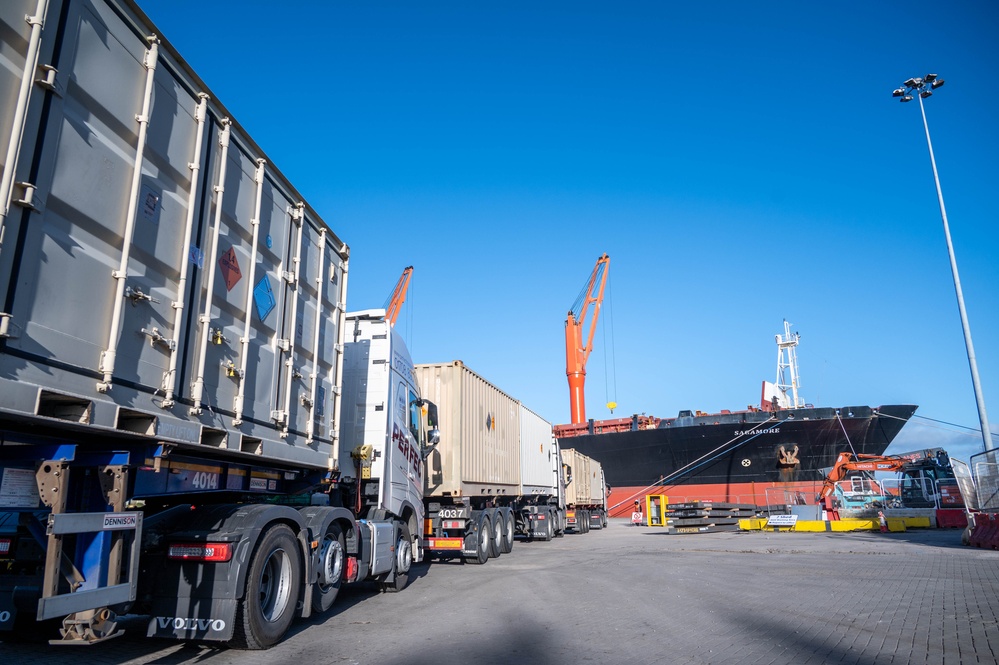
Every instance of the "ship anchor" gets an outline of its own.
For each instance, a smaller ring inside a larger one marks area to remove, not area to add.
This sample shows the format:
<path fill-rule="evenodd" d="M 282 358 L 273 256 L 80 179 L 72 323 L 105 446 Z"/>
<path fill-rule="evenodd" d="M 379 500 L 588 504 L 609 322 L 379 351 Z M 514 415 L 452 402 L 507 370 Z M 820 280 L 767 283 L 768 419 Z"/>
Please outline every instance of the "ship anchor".
<path fill-rule="evenodd" d="M 798 445 L 795 445 L 793 449 L 790 453 L 786 451 L 785 447 L 781 445 L 778 450 L 778 467 L 792 467 L 799 466 L 800 462 L 797 457 L 799 450 Z"/>

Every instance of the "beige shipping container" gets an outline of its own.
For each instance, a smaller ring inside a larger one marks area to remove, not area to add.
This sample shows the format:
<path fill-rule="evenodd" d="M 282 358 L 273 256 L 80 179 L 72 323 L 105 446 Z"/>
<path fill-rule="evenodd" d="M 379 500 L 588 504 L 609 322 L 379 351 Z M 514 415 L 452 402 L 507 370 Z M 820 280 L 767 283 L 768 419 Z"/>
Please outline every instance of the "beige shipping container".
<path fill-rule="evenodd" d="M 589 457 L 589 498 L 591 505 L 603 505 L 605 501 L 605 487 L 603 471 L 600 463 Z"/>
<path fill-rule="evenodd" d="M 416 365 L 416 377 L 423 397 L 435 403 L 439 411 L 440 444 L 428 455 L 425 479 L 425 497 L 495 496 L 515 496 L 519 493 L 520 477 L 520 404 L 464 365 L 460 360 L 447 363 Z"/>
<path fill-rule="evenodd" d="M 566 490 L 566 506 L 587 505 L 593 502 L 590 495 L 591 487 L 591 465 L 597 464 L 588 457 L 573 449 L 562 449 L 563 463 L 569 469 L 564 469 L 564 477 L 567 483 Z"/>

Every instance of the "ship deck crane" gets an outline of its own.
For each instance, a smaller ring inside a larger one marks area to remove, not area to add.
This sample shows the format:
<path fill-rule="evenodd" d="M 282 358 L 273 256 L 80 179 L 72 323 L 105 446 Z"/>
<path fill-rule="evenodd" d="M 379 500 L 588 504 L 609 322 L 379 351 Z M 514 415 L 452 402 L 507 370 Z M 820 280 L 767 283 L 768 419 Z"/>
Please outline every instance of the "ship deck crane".
<path fill-rule="evenodd" d="M 572 424 L 580 424 L 586 422 L 584 389 L 587 359 L 592 349 L 592 343 L 602 303 L 610 260 L 607 254 L 603 254 L 597 261 L 590 276 L 567 315 L 565 326 L 566 356 L 566 370 L 570 395 L 570 414 Z M 592 304 L 592 314 L 587 327 L 584 344 L 584 326 Z"/>
<path fill-rule="evenodd" d="M 405 301 L 409 283 L 413 270 L 413 266 L 408 266 L 404 270 L 397 283 L 390 297 L 388 305 L 386 309 L 386 319 L 390 326 L 394 326 L 402 306 Z"/>

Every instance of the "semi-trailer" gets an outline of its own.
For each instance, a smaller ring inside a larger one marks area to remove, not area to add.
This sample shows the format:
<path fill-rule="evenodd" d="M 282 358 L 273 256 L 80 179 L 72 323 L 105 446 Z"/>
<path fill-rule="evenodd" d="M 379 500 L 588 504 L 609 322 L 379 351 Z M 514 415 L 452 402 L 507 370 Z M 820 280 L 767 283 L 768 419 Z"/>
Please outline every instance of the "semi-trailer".
<path fill-rule="evenodd" d="M 131 0 L 14 0 L 0 3 L 0 137 L 3 174 L 0 191 L 0 640 L 23 635 L 55 621 L 64 644 L 96 643 L 120 634 L 117 618 L 126 612 L 149 615 L 147 634 L 262 649 L 280 640 L 294 618 L 328 611 L 342 584 L 368 579 L 392 591 L 405 585 L 409 566 L 422 558 L 421 455 L 434 441 L 434 407 L 420 397 L 411 360 L 397 337 L 373 338 L 366 352 L 381 365 L 380 384 L 359 386 L 344 357 L 347 331 L 378 315 L 345 316 L 349 248 L 308 203 Z M 378 430 L 380 442 L 354 446 L 355 429 Z"/>
<path fill-rule="evenodd" d="M 607 525 L 606 497 L 607 491 L 601 463 L 573 449 L 562 449 L 564 481 L 566 489 L 566 512 L 567 528 L 576 533 L 586 533 L 594 528 L 599 529 Z"/>
<path fill-rule="evenodd" d="M 427 455 L 424 497 L 426 506 L 425 547 L 429 556 L 459 556 L 470 562 L 482 564 L 490 558 L 512 550 L 517 534 L 546 541 L 565 532 L 565 496 L 561 478 L 561 456 L 549 423 L 459 361 L 416 365 L 417 381 L 424 396 L 439 407 L 440 443 Z"/>

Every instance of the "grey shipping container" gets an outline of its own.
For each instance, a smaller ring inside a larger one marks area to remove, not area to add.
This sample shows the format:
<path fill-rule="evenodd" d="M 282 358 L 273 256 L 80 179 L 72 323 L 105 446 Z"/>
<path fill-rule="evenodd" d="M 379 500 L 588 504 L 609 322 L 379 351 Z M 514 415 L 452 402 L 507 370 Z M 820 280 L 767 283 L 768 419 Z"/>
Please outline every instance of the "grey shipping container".
<path fill-rule="evenodd" d="M 425 497 L 495 496 L 516 496 L 520 491 L 520 404 L 458 361 L 440 364 L 416 364 L 416 373 L 422 396 L 438 405 L 441 442 L 427 458 Z"/>
<path fill-rule="evenodd" d="M 557 494 L 551 457 L 555 450 L 552 425 L 520 403 L 521 496 Z"/>
<path fill-rule="evenodd" d="M 95 432 L 121 432 L 187 447 L 216 448 L 229 453 L 325 468 L 330 462 L 337 419 L 348 249 L 166 41 L 155 36 L 151 22 L 131 0 L 50 0 L 43 26 L 24 20 L 36 11 L 36 0 L 11 0 L 0 3 L 0 156 L 3 160 L 0 280 L 0 415 L 7 425 L 17 422 Z"/>

